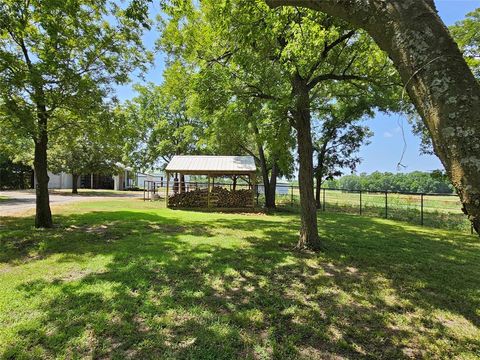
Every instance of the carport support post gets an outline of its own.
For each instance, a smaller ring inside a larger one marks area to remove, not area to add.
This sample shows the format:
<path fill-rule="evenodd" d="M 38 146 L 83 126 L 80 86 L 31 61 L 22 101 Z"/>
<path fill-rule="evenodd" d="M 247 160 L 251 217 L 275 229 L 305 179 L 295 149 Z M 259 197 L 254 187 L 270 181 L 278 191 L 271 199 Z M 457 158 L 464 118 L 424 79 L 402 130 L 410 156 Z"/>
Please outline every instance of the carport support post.
<path fill-rule="evenodd" d="M 252 208 L 255 208 L 255 204 L 256 190 L 256 175 L 254 172 L 250 177 L 250 181 L 252 185 Z M 277 189 L 273 190 L 276 191 L 276 190 Z"/>
<path fill-rule="evenodd" d="M 168 201 L 169 197 L 169 181 L 170 175 L 168 171 L 166 173 L 166 187 L 165 202 L 167 209 L 169 205 Z"/>
<path fill-rule="evenodd" d="M 210 178 L 210 174 L 208 174 L 207 177 L 207 187 L 208 185 L 207 192 L 207 208 L 210 208 L 210 183 L 211 179 Z"/>

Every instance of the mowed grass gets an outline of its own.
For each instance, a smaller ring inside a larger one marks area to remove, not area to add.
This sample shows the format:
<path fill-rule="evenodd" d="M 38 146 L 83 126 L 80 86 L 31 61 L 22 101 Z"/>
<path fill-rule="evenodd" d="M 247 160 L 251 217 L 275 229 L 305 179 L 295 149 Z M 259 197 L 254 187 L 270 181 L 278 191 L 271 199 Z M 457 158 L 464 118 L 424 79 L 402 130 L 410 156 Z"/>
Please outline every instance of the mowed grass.
<path fill-rule="evenodd" d="M 388 219 L 403 221 L 420 225 L 422 221 L 421 208 L 421 196 L 392 193 L 388 193 L 387 198 L 387 212 L 385 211 L 386 203 L 384 193 L 362 192 L 362 206 L 361 211 L 363 216 L 381 217 L 382 219 L 386 215 Z M 423 199 L 423 221 L 424 225 L 437 228 L 447 229 L 465 232 L 470 232 L 471 227 L 469 221 L 462 211 L 462 206 L 458 196 L 453 196 L 425 195 Z M 328 212 L 337 212 L 355 214 L 360 214 L 360 194 L 357 192 L 346 192 L 334 190 L 325 190 L 325 199 L 322 192 L 321 201 L 325 200 L 325 210 Z M 298 189 L 292 194 L 277 195 L 277 201 L 280 206 L 292 209 L 298 209 L 299 203 Z M 259 199 L 259 203 L 263 203 L 263 196 Z"/>
<path fill-rule="evenodd" d="M 294 251 L 300 219 L 295 214 L 227 214 L 177 211 L 160 208 L 158 203 L 146 203 L 132 199 L 92 201 L 56 208 L 56 229 L 35 231 L 32 218 L 0 218 L 0 358 L 33 358 L 246 359 L 410 358 L 477 359 L 480 355 L 480 240 L 476 237 L 380 219 L 333 213 L 319 213 L 319 223 L 326 250 L 320 254 Z"/>

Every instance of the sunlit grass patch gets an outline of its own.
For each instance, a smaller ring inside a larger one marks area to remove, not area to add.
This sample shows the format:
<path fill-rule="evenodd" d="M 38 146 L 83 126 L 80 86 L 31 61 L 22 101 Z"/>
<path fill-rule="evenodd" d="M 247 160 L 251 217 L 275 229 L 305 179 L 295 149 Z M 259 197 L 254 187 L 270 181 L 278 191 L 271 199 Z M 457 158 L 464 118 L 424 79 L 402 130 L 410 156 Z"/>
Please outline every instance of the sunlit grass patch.
<path fill-rule="evenodd" d="M 0 358 L 106 357 L 111 358 L 365 358 L 477 358 L 480 350 L 480 279 L 480 241 L 475 237 L 387 220 L 328 213 L 319 213 L 319 228 L 326 250 L 322 253 L 299 252 L 294 250 L 300 220 L 295 214 L 247 215 L 176 211 L 160 208 L 159 204 L 128 199 L 85 202 L 54 208 L 56 227 L 50 230 L 34 230 L 32 217 L 3 219 L 0 245 Z"/>

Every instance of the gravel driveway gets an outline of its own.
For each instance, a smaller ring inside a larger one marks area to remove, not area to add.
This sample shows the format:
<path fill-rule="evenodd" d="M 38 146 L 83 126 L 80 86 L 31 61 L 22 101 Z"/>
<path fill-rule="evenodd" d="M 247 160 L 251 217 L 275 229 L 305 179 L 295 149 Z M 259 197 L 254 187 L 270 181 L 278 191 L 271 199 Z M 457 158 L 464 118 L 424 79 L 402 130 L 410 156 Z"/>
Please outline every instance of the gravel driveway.
<path fill-rule="evenodd" d="M 32 191 L 25 190 L 27 191 L 0 191 L 0 217 L 3 216 L 19 215 L 35 208 L 35 193 Z M 50 194 L 50 205 L 71 203 L 84 201 L 101 200 L 116 198 L 123 198 L 127 197 L 134 198 L 139 198 L 143 196 L 143 193 L 139 192 L 112 193 L 107 195 L 100 195 L 103 192 L 99 192 L 99 195 L 92 194 L 84 195 L 81 194 L 77 195 L 72 195 L 67 193 L 57 194 Z M 7 199 L 2 199 L 2 197 L 7 197 Z"/>

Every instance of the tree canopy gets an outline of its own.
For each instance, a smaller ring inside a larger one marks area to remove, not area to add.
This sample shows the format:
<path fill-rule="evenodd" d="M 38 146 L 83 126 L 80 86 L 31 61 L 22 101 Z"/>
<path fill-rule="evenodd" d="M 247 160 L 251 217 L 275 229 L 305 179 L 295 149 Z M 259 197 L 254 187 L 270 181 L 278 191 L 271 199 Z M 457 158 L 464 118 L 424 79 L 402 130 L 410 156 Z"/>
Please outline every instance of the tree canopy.
<path fill-rule="evenodd" d="M 98 109 L 109 94 L 114 84 L 126 83 L 134 70 L 142 69 L 151 56 L 145 49 L 141 40 L 142 26 L 117 4 L 101 0 L 43 1 L 36 0 L 28 1 L 5 0 L 0 3 L 0 124 L 8 123 L 18 137 L 32 141 L 34 146 L 34 165 L 37 182 L 36 227 L 52 227 L 48 190 L 48 166 L 47 151 L 50 131 L 65 127 L 72 117 L 61 116 L 65 111 L 80 117 Z"/>

